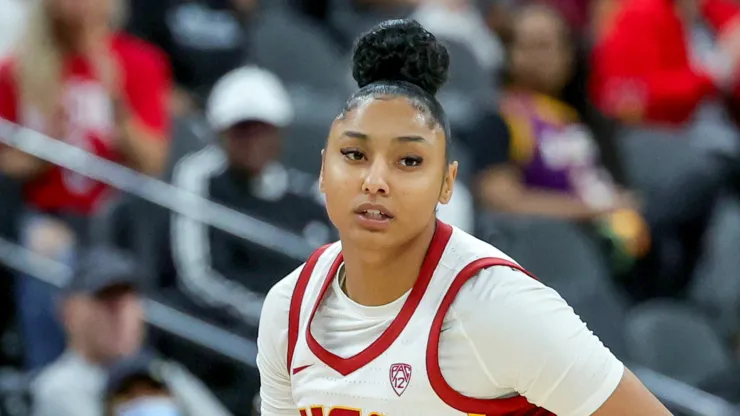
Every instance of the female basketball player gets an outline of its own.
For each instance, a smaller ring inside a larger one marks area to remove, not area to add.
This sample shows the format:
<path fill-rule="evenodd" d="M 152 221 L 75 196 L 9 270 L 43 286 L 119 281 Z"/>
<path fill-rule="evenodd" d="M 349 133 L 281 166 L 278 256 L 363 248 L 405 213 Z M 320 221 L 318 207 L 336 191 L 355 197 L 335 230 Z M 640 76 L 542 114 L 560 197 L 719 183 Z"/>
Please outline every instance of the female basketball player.
<path fill-rule="evenodd" d="M 258 343 L 263 416 L 361 416 L 546 415 L 653 416 L 670 414 L 586 327 L 556 292 L 537 282 L 501 251 L 435 219 L 435 207 L 450 200 L 458 163 L 448 161 L 450 132 L 445 114 L 433 95 L 446 79 L 449 58 L 446 51 L 429 32 L 412 20 L 386 21 L 361 38 L 355 48 L 353 74 L 360 87 L 333 123 L 323 157 L 321 188 L 326 196 L 328 213 L 339 231 L 342 241 L 318 250 L 303 266 L 274 286 L 265 300 Z"/>

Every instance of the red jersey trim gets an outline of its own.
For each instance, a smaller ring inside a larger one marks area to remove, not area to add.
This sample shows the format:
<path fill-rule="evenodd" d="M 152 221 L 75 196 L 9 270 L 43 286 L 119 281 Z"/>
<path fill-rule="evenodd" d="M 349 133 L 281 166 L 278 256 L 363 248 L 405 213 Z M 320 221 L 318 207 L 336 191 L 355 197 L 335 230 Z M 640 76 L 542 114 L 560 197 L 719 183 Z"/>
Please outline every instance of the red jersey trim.
<path fill-rule="evenodd" d="M 318 249 L 309 257 L 300 273 L 292 295 L 289 310 L 288 335 L 287 366 L 288 374 L 291 374 L 292 361 L 299 333 L 300 321 L 300 312 L 302 303 L 306 290 L 314 269 L 320 257 L 330 245 L 325 245 Z"/>
<path fill-rule="evenodd" d="M 321 346 L 311 333 L 311 323 L 320 304 L 343 261 L 341 252 L 330 269 L 309 319 L 306 331 L 306 337 L 309 348 L 322 362 L 344 376 L 346 376 L 363 367 L 375 359 L 391 346 L 405 328 L 420 303 L 452 234 L 452 227 L 438 220 L 436 230 L 424 260 L 418 277 L 410 293 L 401 310 L 388 328 L 374 342 L 354 356 L 347 358 L 343 358 L 332 353 Z"/>
<path fill-rule="evenodd" d="M 457 295 L 464 285 L 482 270 L 494 266 L 504 266 L 516 269 L 534 278 L 530 273 L 515 263 L 501 258 L 481 258 L 470 263 L 458 273 L 448 291 L 445 295 L 433 321 L 428 342 L 426 363 L 429 380 L 434 391 L 447 405 L 463 413 L 493 415 L 520 416 L 545 416 L 554 414 L 530 403 L 522 396 L 494 399 L 480 399 L 467 397 L 454 390 L 444 379 L 439 363 L 439 344 L 442 327 L 445 317 Z"/>

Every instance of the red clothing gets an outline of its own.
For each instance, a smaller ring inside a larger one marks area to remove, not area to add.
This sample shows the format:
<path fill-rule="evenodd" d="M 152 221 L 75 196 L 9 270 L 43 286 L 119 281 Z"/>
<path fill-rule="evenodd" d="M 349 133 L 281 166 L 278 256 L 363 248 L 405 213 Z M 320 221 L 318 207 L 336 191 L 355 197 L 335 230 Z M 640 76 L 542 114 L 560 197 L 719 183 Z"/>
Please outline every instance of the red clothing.
<path fill-rule="evenodd" d="M 649 122 L 679 124 L 688 120 L 702 99 L 716 93 L 716 87 L 709 76 L 692 67 L 688 50 L 689 36 L 682 22 L 675 12 L 673 0 L 626 0 L 594 49 L 592 60 L 591 94 L 596 105 L 607 114 L 618 118 Z M 740 4 L 730 0 L 704 0 L 702 6 L 704 18 L 719 32 L 734 17 L 740 14 Z"/>
<path fill-rule="evenodd" d="M 67 58 L 63 68 L 64 99 L 67 122 L 66 137 L 59 138 L 109 160 L 119 161 L 123 159 L 115 147 L 114 138 L 114 122 L 109 96 L 105 88 L 98 79 L 92 63 L 86 57 L 74 56 Z M 165 138 L 168 128 L 167 99 L 170 83 L 169 61 L 156 48 L 132 37 L 121 34 L 112 37 L 110 43 L 111 56 L 117 61 L 123 95 L 133 115 L 148 128 Z M 24 192 L 27 203 L 41 211 L 66 211 L 82 214 L 91 214 L 104 199 L 108 189 L 106 185 L 61 168 L 54 166 L 40 176 L 27 183 Z M 22 108 L 20 103 L 13 58 L 0 64 L 0 117 L 44 132 L 44 122 L 32 108 Z"/>

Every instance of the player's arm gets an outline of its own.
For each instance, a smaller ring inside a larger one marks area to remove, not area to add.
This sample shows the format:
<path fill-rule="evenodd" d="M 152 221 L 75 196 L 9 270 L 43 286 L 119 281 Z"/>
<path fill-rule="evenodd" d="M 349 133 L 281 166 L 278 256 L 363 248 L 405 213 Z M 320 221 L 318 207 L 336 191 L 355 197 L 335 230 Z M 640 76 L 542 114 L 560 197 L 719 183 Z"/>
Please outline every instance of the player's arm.
<path fill-rule="evenodd" d="M 298 273 L 294 272 L 274 286 L 265 298 L 259 324 L 257 364 L 259 369 L 261 384 L 260 390 L 261 416 L 298 416 L 298 410 L 293 401 L 291 383 L 287 368 L 287 358 L 288 320 L 292 290 L 296 283 Z"/>
<path fill-rule="evenodd" d="M 464 298 L 458 297 L 455 308 L 462 309 L 461 321 L 471 345 L 479 355 L 492 383 L 503 388 L 512 388 L 531 402 L 556 414 L 566 416 L 648 416 L 671 415 L 668 411 L 642 384 L 602 343 L 587 327 L 557 292 L 516 270 L 506 267 L 494 267 L 484 271 L 469 283 Z"/>
<path fill-rule="evenodd" d="M 664 407 L 629 369 L 625 368 L 623 376 L 619 384 L 615 390 L 603 404 L 598 409 L 593 416 L 651 415 L 670 415 L 671 413 Z"/>

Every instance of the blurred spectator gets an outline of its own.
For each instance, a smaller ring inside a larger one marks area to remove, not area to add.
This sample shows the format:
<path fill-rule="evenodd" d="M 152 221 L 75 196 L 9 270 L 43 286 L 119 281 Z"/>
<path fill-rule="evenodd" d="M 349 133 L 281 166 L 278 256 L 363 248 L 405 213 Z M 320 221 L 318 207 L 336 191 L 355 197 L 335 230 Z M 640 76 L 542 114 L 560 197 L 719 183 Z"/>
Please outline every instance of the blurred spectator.
<path fill-rule="evenodd" d="M 737 75 L 740 68 L 740 5 L 730 0 L 627 0 L 622 3 L 611 20 L 605 24 L 603 35 L 597 42 L 593 55 L 593 72 L 591 90 L 595 102 L 605 113 L 622 121 L 632 123 L 680 125 L 688 121 L 703 100 L 722 94 L 740 93 L 740 84 Z M 714 29 L 717 36 L 716 52 L 700 61 L 693 59 L 687 42 L 700 14 Z"/>
<path fill-rule="evenodd" d="M 502 100 L 501 109 L 509 128 L 494 113 L 485 117 L 477 127 L 470 144 L 475 158 L 476 170 L 480 172 L 478 187 L 479 200 L 486 208 L 512 213 L 581 221 L 597 221 L 601 230 L 619 246 L 620 260 L 626 261 L 644 254 L 647 248 L 649 234 L 634 199 L 627 193 L 617 187 L 607 170 L 601 165 L 597 145 L 587 127 L 580 122 L 577 112 L 558 99 L 572 74 L 574 48 L 565 22 L 554 8 L 540 4 L 523 7 L 514 17 L 508 76 L 510 85 Z"/>
<path fill-rule="evenodd" d="M 491 30 L 498 34 L 505 42 L 509 41 L 511 34 L 511 18 L 518 8 L 533 4 L 542 4 L 550 6 L 556 9 L 566 22 L 571 31 L 580 38 L 587 34 L 588 30 L 593 23 L 594 12 L 598 12 L 603 2 L 617 1 L 619 0 L 474 0 Z"/>
<path fill-rule="evenodd" d="M 27 0 L 0 0 L 0 9 L 3 13 L 0 13 L 0 58 L 6 56 L 12 49 L 18 39 L 26 21 L 28 8 L 31 3 Z"/>
<path fill-rule="evenodd" d="M 661 274 L 663 281 L 687 282 L 701 253 L 705 232 L 723 184 L 729 174 L 722 163 L 728 155 L 737 155 L 740 150 L 738 131 L 730 122 L 722 102 L 723 97 L 738 95 L 740 84 L 740 4 L 732 0 L 628 0 L 615 5 L 612 16 L 601 21 L 603 25 L 592 56 L 593 69 L 590 88 L 595 104 L 610 117 L 617 119 L 625 125 L 618 143 L 630 183 L 646 197 L 652 228 L 661 228 L 667 240 L 663 245 L 663 261 L 672 258 L 672 266 L 665 264 L 653 266 L 653 278 Z M 701 27 L 709 23 L 711 31 Z M 725 158 L 716 158 L 717 152 Z M 656 163 L 655 154 L 661 155 Z"/>
<path fill-rule="evenodd" d="M 475 56 L 482 67 L 492 74 L 498 72 L 503 65 L 504 57 L 503 47 L 497 36 L 490 30 L 473 0 L 434 0 L 421 3 L 411 17 L 419 22 L 428 30 L 440 38 L 456 41 L 466 46 Z"/>
<path fill-rule="evenodd" d="M 591 41 L 602 38 L 609 27 L 610 22 L 618 9 L 622 0 L 595 0 L 591 3 L 590 12 L 590 29 L 588 36 Z"/>
<path fill-rule="evenodd" d="M 53 361 L 64 350 L 64 336 L 54 305 L 54 299 L 57 289 L 46 282 L 31 276 L 21 274 L 17 275 L 14 283 L 16 316 L 23 341 L 25 366 L 29 369 L 37 369 Z M 75 231 L 61 219 L 33 214 L 23 215 L 22 211 L 18 217 L 21 229 L 19 237 L 21 245 L 40 255 L 68 265 L 72 265 L 75 249 L 77 245 Z"/>
<path fill-rule="evenodd" d="M 594 2 L 590 0 L 539 0 L 540 2 L 551 5 L 559 11 L 574 34 L 581 35 L 585 32 L 589 25 L 590 9 L 593 5 Z"/>
<path fill-rule="evenodd" d="M 122 18 L 122 2 L 118 0 L 95 1 L 41 0 L 33 3 L 23 43 L 0 67 L 0 117 L 42 132 L 105 158 L 121 162 L 147 174 L 159 174 L 166 155 L 167 119 L 165 101 L 169 75 L 166 60 L 155 50 L 142 42 L 115 32 L 116 22 Z M 69 215 L 83 218 L 93 213 L 110 192 L 107 186 L 71 171 L 55 166 L 12 148 L 0 147 L 0 171 L 25 183 L 25 196 L 28 212 L 19 225 L 22 244 L 29 245 L 41 223 L 58 222 L 47 217 L 55 215 Z M 28 366 L 37 367 L 55 359 L 63 341 L 55 335 L 53 319 L 45 311 L 49 309 L 51 289 L 21 278 L 17 284 L 22 328 L 28 348 Z M 57 260 L 67 262 L 71 260 L 75 238 L 74 233 L 64 232 L 73 236 L 63 236 L 64 247 L 59 247 Z"/>
<path fill-rule="evenodd" d="M 225 416 L 229 414 L 218 402 L 214 401 L 200 381 L 192 377 L 182 366 L 159 359 L 149 354 L 140 354 L 134 357 L 122 360 L 114 365 L 109 371 L 104 396 L 105 416 L 127 416 L 131 415 L 154 416 Z"/>
<path fill-rule="evenodd" d="M 183 155 L 175 162 L 171 178 L 173 185 L 303 237 L 308 245 L 319 246 L 334 240 L 335 233 L 328 219 L 315 176 L 286 167 L 278 161 L 284 129 L 292 123 L 293 108 L 285 88 L 273 73 L 250 66 L 237 69 L 224 76 L 214 87 L 207 104 L 206 116 L 215 136 L 214 141 L 203 149 Z M 300 264 L 299 260 L 246 240 L 188 217 L 161 209 L 148 216 L 155 220 L 145 236 L 152 248 L 146 255 L 153 256 L 152 267 L 158 278 L 155 296 L 161 297 L 166 303 L 221 327 L 248 337 L 255 337 L 262 299 L 273 284 Z M 213 389 L 214 393 L 236 413 L 251 410 L 251 400 L 258 387 L 256 371 L 235 365 L 231 360 L 217 360 L 197 347 L 163 336 L 155 342 L 161 352 L 184 363 Z M 319 152 L 304 157 L 320 158 Z"/>
<path fill-rule="evenodd" d="M 111 249 L 97 248 L 85 253 L 81 258 L 79 268 L 64 290 L 61 308 L 68 344 L 66 353 L 42 371 L 33 382 L 31 390 L 34 404 L 34 416 L 98 416 L 103 414 L 103 396 L 107 380 L 106 367 L 126 358 L 135 356 L 142 348 L 145 329 L 143 318 L 143 306 L 137 290 L 140 280 L 136 264 L 122 253 Z M 207 393 L 196 389 L 186 394 L 196 393 L 210 412 L 188 414 L 228 415 Z"/>
<path fill-rule="evenodd" d="M 105 416 L 123 416 L 132 414 L 149 415 L 185 415 L 184 410 L 173 396 L 162 376 L 160 366 L 153 360 L 142 358 L 133 360 L 125 360 L 117 365 L 110 371 L 105 393 Z"/>
<path fill-rule="evenodd" d="M 740 132 L 732 121 L 728 109 L 732 110 L 730 104 L 733 97 L 727 93 L 725 97 L 711 97 L 702 101 L 697 108 L 688 129 L 689 136 L 694 138 L 696 144 L 707 150 L 711 150 L 721 155 L 740 156 Z M 691 60 L 699 65 L 706 64 L 711 65 L 716 58 L 721 43 L 715 38 L 710 28 L 703 23 L 698 23 L 691 27 L 689 44 Z M 737 71 L 738 91 L 740 93 L 740 71 Z M 736 47 L 740 49 L 740 30 L 738 30 L 738 43 Z M 740 23 L 740 3 L 738 3 L 738 18 Z M 738 98 L 740 98 L 740 94 L 736 94 Z"/>
<path fill-rule="evenodd" d="M 242 212 L 304 236 L 310 244 L 318 246 L 330 241 L 332 233 L 318 189 L 316 177 L 287 168 L 278 162 L 281 149 L 281 135 L 293 120 L 293 109 L 286 91 L 280 81 L 271 73 L 251 65 L 229 72 L 216 84 L 208 101 L 206 116 L 217 137 L 217 142 L 200 151 L 182 157 L 175 166 L 172 180 L 174 184 Z M 170 247 L 174 270 L 159 270 L 168 282 L 176 281 L 193 298 L 210 306 L 225 309 L 248 321 L 256 315 L 253 293 L 265 294 L 283 271 L 292 269 L 292 264 L 285 265 L 284 260 L 227 233 L 211 229 L 206 225 L 181 215 L 172 215 L 170 222 L 172 242 L 165 245 Z M 320 155 L 305 155 L 312 158 Z"/>
<path fill-rule="evenodd" d="M 257 0 L 130 0 L 129 32 L 161 47 L 171 59 L 176 86 L 172 100 L 173 110 L 176 115 L 181 115 L 202 107 L 210 89 L 221 76 L 244 63 L 246 55 L 247 26 L 257 10 L 258 4 Z"/>

